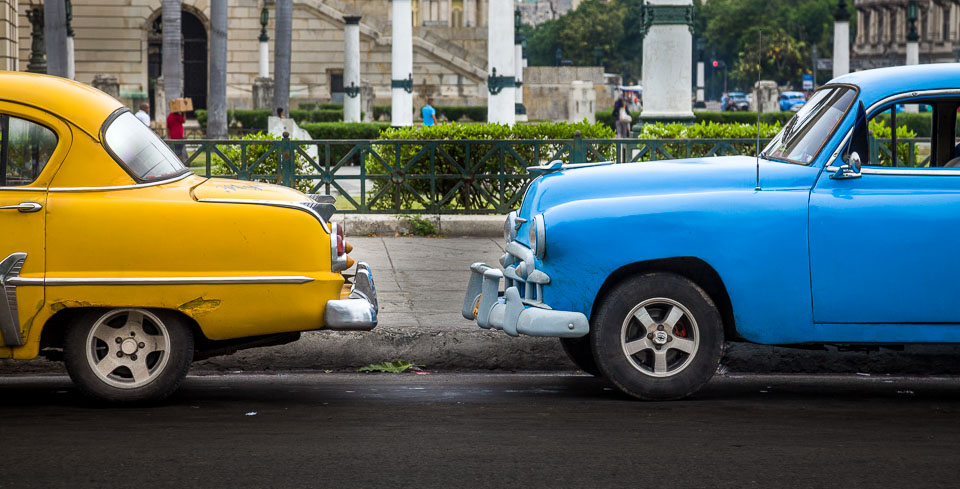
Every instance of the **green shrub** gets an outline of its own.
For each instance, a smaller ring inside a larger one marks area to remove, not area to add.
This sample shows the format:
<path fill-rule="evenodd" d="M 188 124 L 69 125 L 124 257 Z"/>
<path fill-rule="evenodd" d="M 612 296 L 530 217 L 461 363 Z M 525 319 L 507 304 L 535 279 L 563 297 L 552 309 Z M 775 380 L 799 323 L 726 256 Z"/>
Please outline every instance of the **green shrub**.
<path fill-rule="evenodd" d="M 429 209 L 470 209 L 490 208 L 499 203 L 501 188 L 499 179 L 478 177 L 470 183 L 473 176 L 505 174 L 503 182 L 504 205 L 515 204 L 529 179 L 525 168 L 558 159 L 569 163 L 569 143 L 545 143 L 535 149 L 533 145 L 505 146 L 488 140 L 543 140 L 572 139 L 578 129 L 586 139 L 614 138 L 614 131 L 601 124 L 558 122 L 511 126 L 495 124 L 441 124 L 429 127 L 420 126 L 384 129 L 379 139 L 417 141 L 452 141 L 452 144 L 402 144 L 399 163 L 395 161 L 396 145 L 374 145 L 373 149 L 379 157 L 368 155 L 365 161 L 367 175 L 371 182 L 370 206 L 379 209 L 423 207 Z M 593 158 L 613 159 L 615 149 L 611 146 L 598 148 Z M 471 141 L 469 159 L 463 141 Z"/>
<path fill-rule="evenodd" d="M 300 110 L 307 111 L 316 110 L 318 104 L 314 102 L 302 102 L 298 104 L 298 109 Z"/>
<path fill-rule="evenodd" d="M 385 116 L 388 120 L 392 115 L 392 105 L 374 105 L 374 120 L 380 121 L 381 116 Z"/>
<path fill-rule="evenodd" d="M 236 110 L 228 111 L 228 118 L 230 122 L 229 127 L 241 127 L 245 129 L 266 131 L 268 127 L 268 118 L 273 112 L 268 109 L 259 109 L 257 110 Z"/>
<path fill-rule="evenodd" d="M 601 123 L 614 130 L 617 128 L 615 126 L 616 120 L 613 115 L 613 110 L 612 109 L 608 110 L 603 110 L 596 112 L 595 116 L 598 123 Z"/>
<path fill-rule="evenodd" d="M 892 158 L 890 154 L 892 131 L 886 120 L 878 117 L 868 121 L 868 128 L 873 138 L 889 140 L 891 141 L 877 141 L 879 156 L 879 162 L 871 162 L 872 165 L 887 166 L 892 166 Z M 910 164 L 916 164 L 909 161 L 909 143 L 906 142 L 902 143 L 897 142 L 897 151 L 898 165 L 903 166 Z M 906 125 L 900 125 L 900 119 L 902 114 L 898 114 L 897 139 L 917 137 L 917 134 Z M 912 115 L 923 115 L 921 114 L 909 114 Z"/>
<path fill-rule="evenodd" d="M 757 120 L 757 112 L 741 112 L 727 111 L 725 112 L 694 112 L 695 117 L 697 122 L 731 123 L 750 124 L 756 124 Z M 777 122 L 782 126 L 794 116 L 795 112 L 771 112 L 760 114 L 760 122 L 768 124 L 773 124 Z"/>
<path fill-rule="evenodd" d="M 669 123 L 644 124 L 639 135 L 640 139 L 745 139 L 749 141 L 729 143 L 738 154 L 756 154 L 757 124 L 738 124 L 734 123 L 722 124 L 710 122 L 702 122 L 695 124 Z M 669 142 L 662 144 L 663 149 L 671 156 L 676 158 L 709 156 L 715 152 L 716 142 L 674 144 Z M 781 126 L 778 121 L 771 124 L 760 122 L 760 138 L 764 140 L 771 138 L 779 132 Z M 761 140 L 761 147 L 765 143 Z"/>
<path fill-rule="evenodd" d="M 465 118 L 470 121 L 475 122 L 487 122 L 487 106 L 436 106 L 437 116 L 444 115 L 448 120 L 453 122 L 460 121 Z"/>
<path fill-rule="evenodd" d="M 300 127 L 308 131 L 313 139 L 377 139 L 381 131 L 390 127 L 389 123 L 376 122 L 372 123 L 321 122 L 302 124 Z"/>
<path fill-rule="evenodd" d="M 211 156 L 211 174 L 215 176 L 235 176 L 240 179 L 267 183 L 280 184 L 281 178 L 278 171 L 279 151 L 275 149 L 258 164 L 256 163 L 263 155 L 272 150 L 272 146 L 268 144 L 252 144 L 246 146 L 245 151 L 241 149 L 241 145 L 223 145 L 218 147 L 231 164 L 216 156 Z M 295 162 L 296 174 L 313 174 L 314 170 L 306 159 L 300 153 L 295 153 Z M 230 138 L 235 140 L 268 141 L 281 139 L 268 133 L 260 132 L 253 134 Z M 295 189 L 305 192 L 309 192 L 312 186 L 311 180 L 295 180 Z"/>
<path fill-rule="evenodd" d="M 415 236 L 427 237 L 428 236 L 437 236 L 439 233 L 436 225 L 430 219 L 417 215 L 409 215 L 405 216 L 397 216 L 397 220 L 405 220 L 411 232 Z"/>
<path fill-rule="evenodd" d="M 932 112 L 908 113 L 902 112 L 897 114 L 898 138 L 899 136 L 901 127 L 905 127 L 917 136 L 914 137 L 931 137 L 932 133 Z M 886 128 L 889 135 L 890 115 L 889 110 L 876 116 L 873 120 L 882 121 Z"/>

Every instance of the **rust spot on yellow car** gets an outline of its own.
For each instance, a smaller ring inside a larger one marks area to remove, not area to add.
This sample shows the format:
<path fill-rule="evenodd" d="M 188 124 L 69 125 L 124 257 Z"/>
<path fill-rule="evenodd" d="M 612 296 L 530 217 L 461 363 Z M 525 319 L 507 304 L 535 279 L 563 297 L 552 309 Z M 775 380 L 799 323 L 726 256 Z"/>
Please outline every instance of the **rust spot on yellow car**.
<path fill-rule="evenodd" d="M 217 299 L 204 299 L 202 296 L 178 306 L 178 310 L 187 314 L 195 314 L 209 312 L 217 309 L 221 306 L 221 301 Z"/>
<path fill-rule="evenodd" d="M 63 301 L 55 302 L 51 304 L 51 310 L 55 313 L 67 308 L 88 307 L 92 306 L 91 302 L 67 300 Z"/>

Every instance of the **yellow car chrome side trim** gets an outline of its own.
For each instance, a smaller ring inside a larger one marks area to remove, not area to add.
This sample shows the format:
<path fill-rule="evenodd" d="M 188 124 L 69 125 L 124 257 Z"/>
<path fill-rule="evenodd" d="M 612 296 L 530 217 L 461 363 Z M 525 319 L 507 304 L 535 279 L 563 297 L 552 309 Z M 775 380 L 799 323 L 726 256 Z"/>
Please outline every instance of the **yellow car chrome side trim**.
<path fill-rule="evenodd" d="M 160 181 L 146 183 L 126 185 L 116 186 L 92 187 L 51 187 L 47 189 L 51 192 L 82 192 L 105 191 L 122 190 L 135 189 L 155 186 L 172 183 L 182 180 L 195 174 L 189 171 L 178 176 Z"/>
<path fill-rule="evenodd" d="M 303 276 L 222 276 L 220 277 L 107 277 L 85 278 L 64 278 L 48 277 L 44 279 L 36 278 L 13 277 L 7 280 L 6 284 L 17 286 L 79 286 L 102 285 L 193 285 L 197 284 L 210 285 L 239 284 L 302 284 L 312 282 L 314 278 Z"/>

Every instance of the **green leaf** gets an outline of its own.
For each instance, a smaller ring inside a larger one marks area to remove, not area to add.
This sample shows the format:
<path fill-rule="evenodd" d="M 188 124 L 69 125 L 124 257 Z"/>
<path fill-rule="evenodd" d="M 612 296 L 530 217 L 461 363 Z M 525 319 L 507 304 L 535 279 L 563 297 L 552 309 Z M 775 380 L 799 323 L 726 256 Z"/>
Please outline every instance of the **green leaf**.
<path fill-rule="evenodd" d="M 387 362 L 383 362 L 372 364 L 359 368 L 357 372 L 374 372 L 397 373 L 401 373 L 412 367 L 422 367 L 425 365 L 416 365 L 406 361 L 401 361 L 397 361 Z"/>

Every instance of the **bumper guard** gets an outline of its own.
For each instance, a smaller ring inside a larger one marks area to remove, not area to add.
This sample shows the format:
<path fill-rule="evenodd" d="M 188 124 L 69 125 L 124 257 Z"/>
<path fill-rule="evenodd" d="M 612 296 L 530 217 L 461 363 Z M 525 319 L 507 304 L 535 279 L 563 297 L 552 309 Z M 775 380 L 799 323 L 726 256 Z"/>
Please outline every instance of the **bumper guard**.
<path fill-rule="evenodd" d="M 512 336 L 524 335 L 550 337 L 582 337 L 588 333 L 589 325 L 586 316 L 581 313 L 526 306 L 517 287 L 508 287 L 501 295 L 500 283 L 504 276 L 502 271 L 482 263 L 476 263 L 471 266 L 471 273 L 461 313 L 467 319 L 476 319 L 480 328 L 502 330 Z"/>
<path fill-rule="evenodd" d="M 335 330 L 366 331 L 372 330 L 377 324 L 377 318 L 378 304 L 376 290 L 371 271 L 367 263 L 361 261 L 357 266 L 357 271 L 348 299 L 329 300 L 326 304 L 324 320 L 327 329 Z"/>

